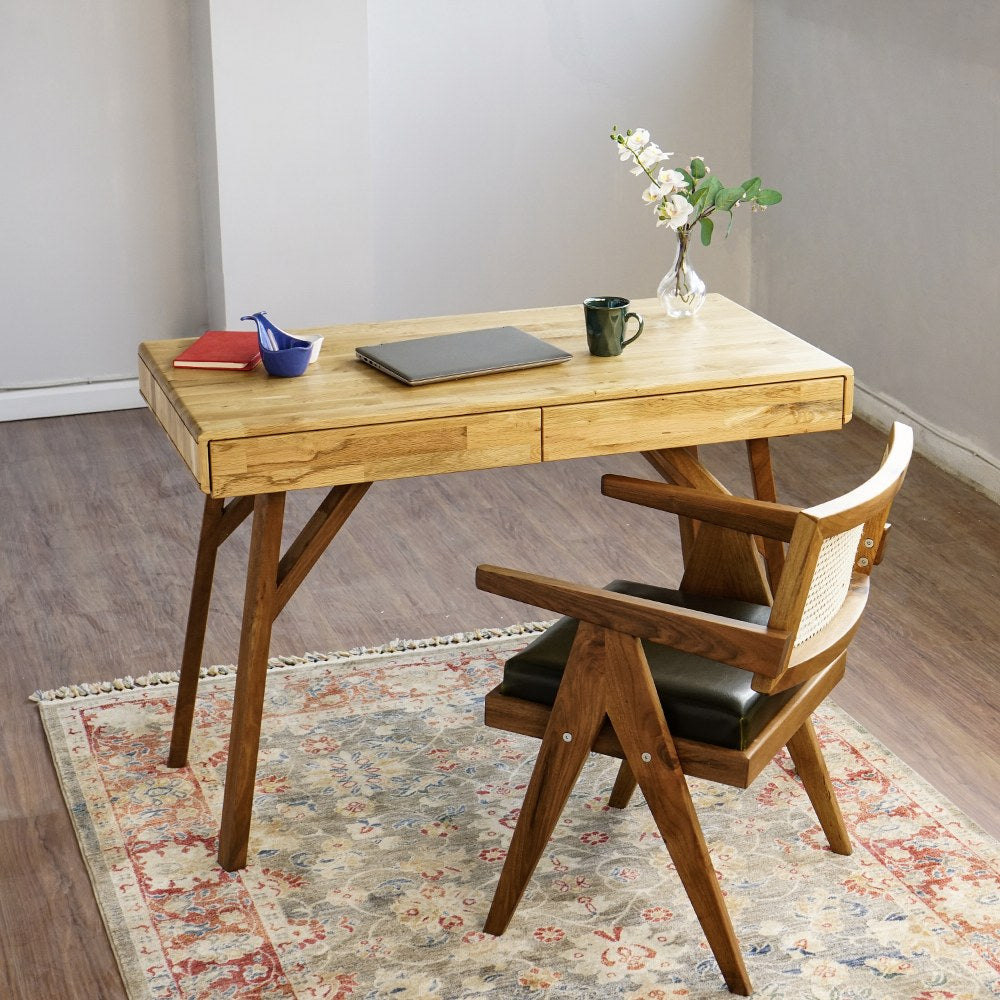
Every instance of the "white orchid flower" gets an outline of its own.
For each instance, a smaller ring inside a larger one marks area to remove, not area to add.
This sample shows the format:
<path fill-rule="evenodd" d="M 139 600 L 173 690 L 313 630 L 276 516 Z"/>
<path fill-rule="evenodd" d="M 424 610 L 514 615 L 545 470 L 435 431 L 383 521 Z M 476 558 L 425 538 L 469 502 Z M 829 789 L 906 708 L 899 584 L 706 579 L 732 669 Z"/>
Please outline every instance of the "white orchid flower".
<path fill-rule="evenodd" d="M 638 155 L 638 163 L 642 166 L 648 168 L 669 158 L 669 154 L 665 153 L 654 143 L 649 143 Z"/>
<path fill-rule="evenodd" d="M 656 181 L 665 196 L 677 191 L 682 190 L 687 187 L 687 182 L 679 171 L 667 168 L 661 168 L 657 176 Z"/>
<path fill-rule="evenodd" d="M 651 204 L 657 202 L 664 197 L 671 193 L 671 189 L 664 190 L 658 184 L 654 183 L 642 192 L 642 200 Z"/>
<path fill-rule="evenodd" d="M 674 154 L 664 152 L 654 143 L 649 143 L 640 153 L 636 158 L 637 166 L 631 169 L 631 173 L 638 176 L 646 172 L 657 163 L 662 162 L 670 158 Z"/>
<path fill-rule="evenodd" d="M 648 130 L 639 127 L 626 137 L 625 145 L 631 152 L 636 154 L 650 141 L 650 134 Z"/>
<path fill-rule="evenodd" d="M 629 135 L 625 137 L 625 142 L 621 145 L 620 156 L 620 161 L 626 161 L 631 159 L 637 163 L 639 155 L 643 148 L 649 141 L 650 136 L 648 130 L 642 129 L 637 129 Z M 641 173 L 643 168 L 637 167 L 632 170 L 633 173 Z"/>
<path fill-rule="evenodd" d="M 673 194 L 663 200 L 658 211 L 659 218 L 658 225 L 667 225 L 675 231 L 685 225 L 694 210 L 693 206 L 682 194 Z"/>

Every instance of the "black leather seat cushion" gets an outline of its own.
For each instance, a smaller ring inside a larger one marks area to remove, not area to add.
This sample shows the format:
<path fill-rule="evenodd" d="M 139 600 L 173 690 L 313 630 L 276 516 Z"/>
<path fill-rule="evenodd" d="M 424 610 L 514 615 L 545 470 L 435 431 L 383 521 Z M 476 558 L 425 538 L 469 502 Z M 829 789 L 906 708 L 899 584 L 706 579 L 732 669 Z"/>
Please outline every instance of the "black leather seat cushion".
<path fill-rule="evenodd" d="M 753 673 L 705 658 L 643 640 L 645 653 L 671 735 L 729 748 L 745 750 L 797 689 L 793 689 L 771 696 L 752 690 Z M 564 617 L 506 663 L 501 690 L 503 694 L 545 704 L 553 704 L 579 621 Z M 702 597 L 617 579 L 604 589 L 759 624 L 766 624 L 771 610 L 767 607 L 740 601 Z"/>

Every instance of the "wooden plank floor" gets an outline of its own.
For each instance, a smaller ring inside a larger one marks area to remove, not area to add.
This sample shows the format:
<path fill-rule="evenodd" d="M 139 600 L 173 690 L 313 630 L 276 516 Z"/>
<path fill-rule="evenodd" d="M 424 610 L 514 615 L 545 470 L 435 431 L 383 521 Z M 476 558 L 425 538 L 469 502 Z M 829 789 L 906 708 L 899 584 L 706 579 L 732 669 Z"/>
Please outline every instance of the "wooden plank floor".
<path fill-rule="evenodd" d="M 14 1000 L 116 1000 L 124 994 L 53 771 L 36 709 L 26 698 L 32 690 L 177 666 L 203 497 L 146 410 L 0 424 L 0 664 L 0 996 Z M 673 518 L 599 497 L 599 475 L 605 471 L 651 477 L 650 468 L 638 455 L 378 484 L 274 626 L 273 653 L 335 649 L 546 617 L 543 613 L 474 590 L 474 564 L 495 562 L 601 585 L 616 576 L 671 583 L 677 579 L 679 552 Z M 845 680 L 833 698 L 991 833 L 1000 836 L 998 673 L 1000 661 L 1000 513 L 997 506 L 917 457 L 894 513 L 895 528 Z M 882 435 L 855 420 L 844 432 L 776 441 L 774 451 L 781 500 L 798 504 L 821 500 L 864 478 L 878 464 Z M 205 658 L 212 662 L 234 662 L 249 528 L 243 526 L 221 553 Z M 723 480 L 744 491 L 747 482 L 741 448 L 722 446 L 702 452 Z M 321 495 L 313 492 L 289 499 L 291 525 L 302 524 Z"/>

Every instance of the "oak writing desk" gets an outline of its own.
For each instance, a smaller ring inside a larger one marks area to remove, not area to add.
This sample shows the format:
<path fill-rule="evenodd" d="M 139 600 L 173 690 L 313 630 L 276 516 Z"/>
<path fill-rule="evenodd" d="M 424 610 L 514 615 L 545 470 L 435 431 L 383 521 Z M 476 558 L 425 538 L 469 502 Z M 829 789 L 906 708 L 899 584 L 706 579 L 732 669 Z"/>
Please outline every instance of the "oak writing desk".
<path fill-rule="evenodd" d="M 709 296 L 701 312 L 691 320 L 667 321 L 656 299 L 633 304 L 646 318 L 644 334 L 619 357 L 599 358 L 588 355 L 581 305 L 324 328 L 322 355 L 301 378 L 271 378 L 260 368 L 251 373 L 172 368 L 172 360 L 191 340 L 153 341 L 139 345 L 141 394 L 206 495 L 175 710 L 169 764 L 178 768 L 186 763 L 217 548 L 250 513 L 253 518 L 219 846 L 219 863 L 230 872 L 246 864 L 270 636 L 273 621 L 374 481 L 639 451 L 665 477 L 682 484 L 725 490 L 697 460 L 697 444 L 746 440 L 755 492 L 764 499 L 774 497 L 767 438 L 839 428 L 851 418 L 854 378 L 850 367 L 717 294 Z M 518 326 L 574 354 L 570 361 L 559 365 L 414 387 L 405 386 L 354 359 L 356 346 L 501 325 Z M 779 573 L 781 552 L 747 550 L 744 568 L 723 580 L 710 580 L 720 560 L 712 559 L 706 531 L 699 547 L 697 525 L 681 524 L 686 574 L 701 566 L 704 581 L 737 597 L 769 604 L 767 574 Z M 332 488 L 282 556 L 281 537 L 286 491 L 314 487 Z"/>

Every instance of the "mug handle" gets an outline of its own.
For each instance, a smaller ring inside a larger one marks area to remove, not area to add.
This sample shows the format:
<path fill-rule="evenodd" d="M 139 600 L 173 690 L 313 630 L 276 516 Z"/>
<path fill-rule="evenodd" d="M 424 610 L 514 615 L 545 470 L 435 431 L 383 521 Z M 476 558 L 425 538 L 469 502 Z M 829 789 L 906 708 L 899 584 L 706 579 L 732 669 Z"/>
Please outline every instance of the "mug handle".
<path fill-rule="evenodd" d="M 639 314 L 632 312 L 628 312 L 625 316 L 625 324 L 631 318 L 637 319 L 639 324 L 637 332 L 631 337 L 622 342 L 622 347 L 627 346 L 638 338 L 642 333 L 644 325 L 644 318 Z"/>

